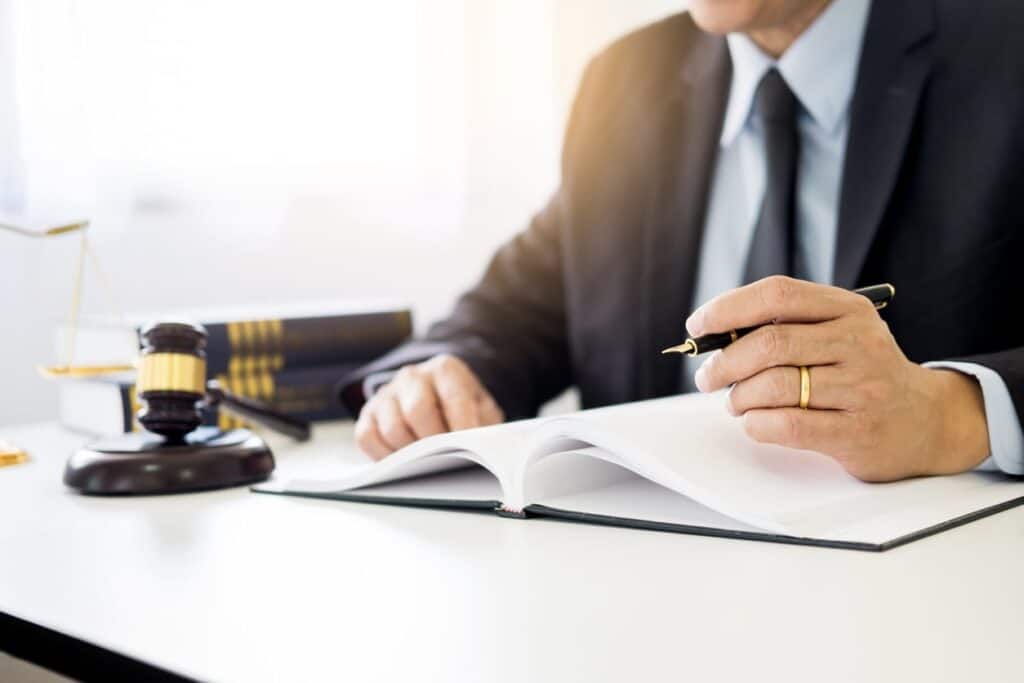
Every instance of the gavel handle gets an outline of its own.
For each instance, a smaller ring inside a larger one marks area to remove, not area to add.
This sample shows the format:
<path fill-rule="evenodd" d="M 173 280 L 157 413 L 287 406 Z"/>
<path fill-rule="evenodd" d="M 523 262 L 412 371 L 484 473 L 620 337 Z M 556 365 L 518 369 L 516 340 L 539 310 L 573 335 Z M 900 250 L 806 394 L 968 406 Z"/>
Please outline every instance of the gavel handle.
<path fill-rule="evenodd" d="M 289 416 L 275 410 L 261 401 L 236 395 L 222 388 L 216 380 L 211 380 L 207 385 L 207 401 L 212 405 L 221 404 L 231 412 L 245 419 L 255 422 L 300 441 L 309 440 L 311 433 L 310 421 Z"/>

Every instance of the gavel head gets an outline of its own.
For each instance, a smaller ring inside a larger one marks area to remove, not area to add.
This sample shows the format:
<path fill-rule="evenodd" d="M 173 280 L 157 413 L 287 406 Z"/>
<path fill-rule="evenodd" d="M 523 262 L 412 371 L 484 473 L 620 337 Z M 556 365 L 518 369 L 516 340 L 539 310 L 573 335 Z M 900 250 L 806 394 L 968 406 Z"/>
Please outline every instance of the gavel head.
<path fill-rule="evenodd" d="M 137 380 L 136 392 L 142 406 L 137 418 L 145 429 L 163 436 L 170 443 L 182 443 L 186 435 L 196 429 L 201 423 L 199 404 L 206 394 L 206 359 L 205 350 L 207 334 L 203 326 L 179 322 L 162 322 L 149 325 L 141 331 L 142 350 Z"/>

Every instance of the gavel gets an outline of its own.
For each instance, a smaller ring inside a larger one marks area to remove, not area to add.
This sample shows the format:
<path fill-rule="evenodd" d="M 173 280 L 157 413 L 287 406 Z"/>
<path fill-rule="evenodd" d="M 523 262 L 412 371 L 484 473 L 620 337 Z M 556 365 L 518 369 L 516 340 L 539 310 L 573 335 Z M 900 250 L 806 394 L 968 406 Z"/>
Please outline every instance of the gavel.
<path fill-rule="evenodd" d="M 142 406 L 138 418 L 145 430 L 97 440 L 73 452 L 66 465 L 63 480 L 67 486 L 88 495 L 151 495 L 215 489 L 264 481 L 274 471 L 275 463 L 270 447 L 257 435 L 246 429 L 221 430 L 202 424 L 202 408 L 215 405 L 303 442 L 311 436 L 310 422 L 289 416 L 258 400 L 238 396 L 206 378 L 206 332 L 203 326 L 180 322 L 162 322 L 146 326 L 141 333 L 142 348 L 135 389 Z"/>
<path fill-rule="evenodd" d="M 137 417 L 145 430 L 163 436 L 168 445 L 184 444 L 187 435 L 195 431 L 202 422 L 202 406 L 218 406 L 242 418 L 262 425 L 300 441 L 309 440 L 311 430 L 309 421 L 289 416 L 256 399 L 238 396 L 224 388 L 215 380 L 206 381 L 206 353 L 207 333 L 201 325 L 179 322 L 159 322 L 146 326 L 140 333 L 142 347 L 135 392 L 143 405 Z"/>

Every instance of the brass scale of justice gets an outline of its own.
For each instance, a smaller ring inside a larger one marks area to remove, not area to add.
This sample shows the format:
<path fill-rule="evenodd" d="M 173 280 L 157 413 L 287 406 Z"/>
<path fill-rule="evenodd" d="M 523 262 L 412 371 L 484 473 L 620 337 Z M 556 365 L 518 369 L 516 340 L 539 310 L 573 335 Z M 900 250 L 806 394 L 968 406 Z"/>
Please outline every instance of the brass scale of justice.
<path fill-rule="evenodd" d="M 135 364 L 96 366 L 73 365 L 74 341 L 80 306 L 85 255 L 96 258 L 87 245 L 87 220 L 36 231 L 0 223 L 0 228 L 31 237 L 50 237 L 78 231 L 81 239 L 68 325 L 67 364 L 38 368 L 43 376 L 52 379 L 79 379 L 136 371 L 136 394 L 141 406 L 137 419 L 145 430 L 97 440 L 74 452 L 66 463 L 63 483 L 86 495 L 142 495 L 216 489 L 265 481 L 275 467 L 272 451 L 264 439 L 247 429 L 222 430 L 202 424 L 201 408 L 212 405 L 303 442 L 310 438 L 310 422 L 281 413 L 262 401 L 236 395 L 206 377 L 206 330 L 200 325 L 187 322 L 155 322 L 140 330 L 140 356 Z"/>

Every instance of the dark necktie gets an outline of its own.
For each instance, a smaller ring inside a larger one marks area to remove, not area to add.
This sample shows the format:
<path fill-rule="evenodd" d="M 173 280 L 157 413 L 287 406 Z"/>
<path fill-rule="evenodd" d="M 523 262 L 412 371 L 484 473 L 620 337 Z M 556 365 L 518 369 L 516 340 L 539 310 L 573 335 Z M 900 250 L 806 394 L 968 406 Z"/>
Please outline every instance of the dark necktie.
<path fill-rule="evenodd" d="M 755 96 L 756 105 L 761 118 L 765 141 L 766 175 L 766 190 L 745 266 L 744 282 L 749 283 L 774 274 L 793 275 L 795 271 L 795 190 L 799 140 L 796 125 L 798 102 L 779 72 L 773 68 L 762 78 Z"/>

